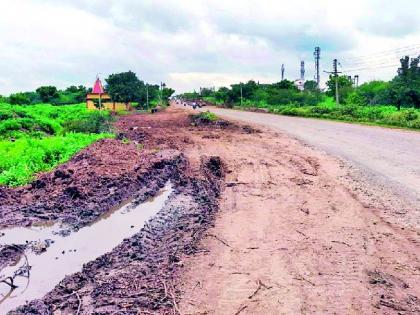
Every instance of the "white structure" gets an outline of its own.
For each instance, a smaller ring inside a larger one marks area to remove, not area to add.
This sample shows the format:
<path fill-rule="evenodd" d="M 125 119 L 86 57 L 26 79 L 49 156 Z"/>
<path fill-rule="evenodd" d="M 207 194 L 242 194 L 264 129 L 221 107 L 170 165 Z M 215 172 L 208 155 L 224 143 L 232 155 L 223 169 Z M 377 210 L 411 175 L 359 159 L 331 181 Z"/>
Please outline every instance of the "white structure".
<path fill-rule="evenodd" d="M 304 89 L 304 85 L 305 81 L 302 79 L 298 79 L 294 81 L 294 85 L 300 90 L 303 91 Z"/>

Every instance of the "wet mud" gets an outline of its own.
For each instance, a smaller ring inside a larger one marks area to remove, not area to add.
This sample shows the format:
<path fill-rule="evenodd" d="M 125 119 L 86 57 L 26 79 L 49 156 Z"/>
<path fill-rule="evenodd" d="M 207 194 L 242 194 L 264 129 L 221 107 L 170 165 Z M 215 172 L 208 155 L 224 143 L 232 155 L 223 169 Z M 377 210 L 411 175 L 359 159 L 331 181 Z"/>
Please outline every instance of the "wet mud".
<path fill-rule="evenodd" d="M 183 260 L 201 250 L 198 245 L 204 233 L 213 223 L 218 207 L 218 198 L 223 185 L 225 166 L 218 156 L 202 156 L 197 164 L 192 165 L 182 151 L 193 142 L 189 136 L 189 128 L 198 128 L 191 125 L 191 118 L 186 115 L 156 117 L 159 113 L 152 115 L 133 115 L 120 120 L 116 126 L 120 135 L 115 139 L 101 140 L 79 153 L 68 162 L 55 170 L 38 176 L 36 180 L 29 185 L 15 189 L 0 187 L 0 229 L 58 223 L 68 227 L 67 235 L 81 230 L 126 200 L 133 199 L 140 203 L 155 195 L 169 180 L 174 190 L 163 207 L 146 225 L 109 252 L 83 265 L 81 270 L 57 280 L 57 285 L 42 298 L 30 301 L 10 312 L 10 314 L 167 314 L 176 313 L 180 295 L 175 281 L 183 268 Z M 0 268 L 19 262 L 22 257 L 22 250 L 30 251 L 29 244 L 21 244 L 17 247 L 2 243 L 1 250 Z"/>

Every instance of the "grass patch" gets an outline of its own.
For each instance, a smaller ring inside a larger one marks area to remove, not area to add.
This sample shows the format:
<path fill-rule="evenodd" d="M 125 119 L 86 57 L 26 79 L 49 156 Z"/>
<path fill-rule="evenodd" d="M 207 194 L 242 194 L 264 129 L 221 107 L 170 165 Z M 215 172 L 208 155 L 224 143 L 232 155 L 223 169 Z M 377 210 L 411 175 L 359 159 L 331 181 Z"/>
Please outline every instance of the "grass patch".
<path fill-rule="evenodd" d="M 58 165 L 67 161 L 77 152 L 99 139 L 113 136 L 110 134 L 91 134 L 69 133 L 63 136 L 52 136 L 41 139 L 25 138 L 20 138 L 13 142 L 5 140 L 0 141 L 0 185 L 17 186 L 27 183 L 33 179 L 35 173 L 51 170 Z"/>
<path fill-rule="evenodd" d="M 0 185 L 17 186 L 27 183 L 33 179 L 36 173 L 50 170 L 58 165 L 67 161 L 80 150 L 101 138 L 112 137 L 111 128 L 112 117 L 108 112 L 88 111 L 84 104 L 57 106 L 42 104 L 24 106 L 0 103 Z"/>

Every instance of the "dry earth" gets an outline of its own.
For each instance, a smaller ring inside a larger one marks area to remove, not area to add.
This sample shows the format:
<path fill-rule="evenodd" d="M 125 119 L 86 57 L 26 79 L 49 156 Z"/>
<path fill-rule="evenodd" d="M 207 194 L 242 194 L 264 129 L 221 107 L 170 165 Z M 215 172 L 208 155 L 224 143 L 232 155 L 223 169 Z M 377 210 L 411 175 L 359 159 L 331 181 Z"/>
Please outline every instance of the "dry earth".
<path fill-rule="evenodd" d="M 404 223 L 400 226 L 383 219 L 390 214 L 365 202 L 370 188 L 364 187 L 364 192 L 353 191 L 349 171 L 341 161 L 309 147 L 285 135 L 262 129 L 261 133 L 234 135 L 213 133 L 214 140 L 193 138 L 196 145 L 185 152 L 190 159 L 198 159 L 200 155 L 209 152 L 222 158 L 228 167 L 227 181 L 214 227 L 210 229 L 202 245 L 207 250 L 188 261 L 182 280 L 183 296 L 180 307 L 182 314 L 409 314 L 420 313 L 420 300 L 419 229 L 404 230 Z"/>

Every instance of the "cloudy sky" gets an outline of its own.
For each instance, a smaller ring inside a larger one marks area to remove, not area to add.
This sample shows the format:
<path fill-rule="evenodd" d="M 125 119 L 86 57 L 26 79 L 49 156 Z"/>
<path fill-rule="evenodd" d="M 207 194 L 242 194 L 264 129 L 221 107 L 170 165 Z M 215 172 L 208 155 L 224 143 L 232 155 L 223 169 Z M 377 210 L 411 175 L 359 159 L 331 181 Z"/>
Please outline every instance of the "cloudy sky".
<path fill-rule="evenodd" d="M 84 84 L 90 86 L 99 72 L 103 78 L 111 73 L 132 70 L 143 80 L 153 83 L 163 81 L 180 92 L 205 86 L 219 86 L 251 79 L 267 82 L 279 81 L 281 65 L 286 64 L 286 78 L 293 80 L 299 77 L 300 60 L 306 60 L 306 79 L 313 79 L 314 71 L 313 51 L 315 46 L 321 46 L 321 70 L 331 70 L 333 57 L 340 61 L 340 70 L 350 75 L 359 74 L 362 81 L 377 79 L 389 79 L 394 75 L 399 56 L 420 54 L 420 6 L 417 0 L 355 0 L 349 1 L 333 0 L 301 1 L 265 0 L 218 1 L 204 0 L 183 1 L 160 0 L 0 0 L 0 94 L 8 94 L 12 92 L 32 90 L 41 85 L 51 84 L 63 88 L 70 85 Z"/>

